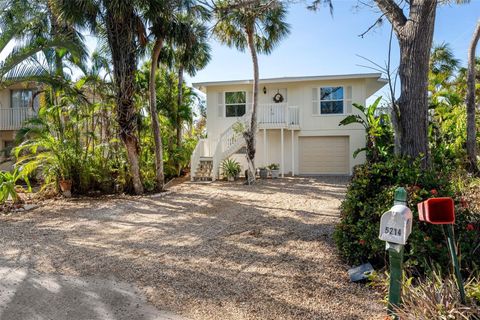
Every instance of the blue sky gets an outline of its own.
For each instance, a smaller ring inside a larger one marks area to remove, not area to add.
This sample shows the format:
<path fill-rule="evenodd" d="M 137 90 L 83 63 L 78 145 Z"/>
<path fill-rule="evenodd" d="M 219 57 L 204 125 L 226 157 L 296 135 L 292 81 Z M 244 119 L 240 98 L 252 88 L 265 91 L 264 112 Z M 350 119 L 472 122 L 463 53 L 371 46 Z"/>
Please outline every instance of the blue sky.
<path fill-rule="evenodd" d="M 318 12 L 312 12 L 306 9 L 306 3 L 290 4 L 288 19 L 291 29 L 290 35 L 268 56 L 259 56 L 260 78 L 291 76 L 321 75 L 375 72 L 359 65 L 371 65 L 357 55 L 366 57 L 384 66 L 388 53 L 388 44 L 390 32 L 390 25 L 386 19 L 383 25 L 372 30 L 361 39 L 358 35 L 367 29 L 380 15 L 377 10 L 364 7 L 356 10 L 357 0 L 334 0 L 334 13 L 332 18 L 328 8 L 323 8 Z M 462 5 L 446 5 L 438 7 L 434 37 L 434 44 L 445 42 L 450 44 L 456 56 L 465 63 L 469 44 L 476 22 L 480 17 L 480 0 L 472 0 L 470 4 Z M 250 55 L 222 45 L 211 38 L 212 59 L 209 65 L 192 78 L 187 78 L 187 82 L 196 82 L 253 78 Z M 391 62 L 398 66 L 399 51 L 395 38 Z"/>

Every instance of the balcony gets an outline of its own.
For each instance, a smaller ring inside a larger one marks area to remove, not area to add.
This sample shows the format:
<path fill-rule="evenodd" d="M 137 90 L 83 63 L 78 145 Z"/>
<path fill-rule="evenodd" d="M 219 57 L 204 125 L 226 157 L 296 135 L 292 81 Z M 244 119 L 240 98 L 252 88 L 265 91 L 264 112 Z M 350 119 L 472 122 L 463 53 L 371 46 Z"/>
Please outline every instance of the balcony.
<path fill-rule="evenodd" d="M 34 116 L 34 112 L 30 108 L 24 107 L 18 108 L 0 108 L 0 130 L 17 130 L 21 128 L 26 120 Z"/>
<path fill-rule="evenodd" d="M 300 109 L 296 106 L 288 106 L 287 104 L 279 103 L 273 104 L 260 104 L 258 110 L 257 115 L 257 119 L 259 128 L 272 129 L 280 128 L 299 129 L 300 127 Z"/>

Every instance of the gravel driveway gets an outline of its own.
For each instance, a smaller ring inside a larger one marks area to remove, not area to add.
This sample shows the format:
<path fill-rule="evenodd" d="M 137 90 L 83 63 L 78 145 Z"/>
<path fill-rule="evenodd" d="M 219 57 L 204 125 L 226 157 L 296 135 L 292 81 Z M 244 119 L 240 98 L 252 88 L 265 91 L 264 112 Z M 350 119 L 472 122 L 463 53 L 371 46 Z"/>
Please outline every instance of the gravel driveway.
<path fill-rule="evenodd" d="M 253 187 L 237 183 L 216 182 L 209 184 L 184 183 L 171 188 L 168 193 L 142 197 L 108 197 L 100 199 L 85 199 L 53 200 L 43 203 L 41 207 L 27 213 L 0 217 L 0 268 L 16 268 L 44 276 L 73 277 L 78 280 L 94 277 L 100 281 L 116 281 L 134 286 L 158 310 L 165 310 L 190 319 L 383 319 L 383 308 L 377 295 L 363 286 L 349 283 L 346 271 L 349 267 L 339 262 L 332 239 L 332 233 L 339 218 L 338 207 L 345 191 L 346 178 L 327 177 L 323 178 L 288 178 L 276 180 L 263 180 Z"/>

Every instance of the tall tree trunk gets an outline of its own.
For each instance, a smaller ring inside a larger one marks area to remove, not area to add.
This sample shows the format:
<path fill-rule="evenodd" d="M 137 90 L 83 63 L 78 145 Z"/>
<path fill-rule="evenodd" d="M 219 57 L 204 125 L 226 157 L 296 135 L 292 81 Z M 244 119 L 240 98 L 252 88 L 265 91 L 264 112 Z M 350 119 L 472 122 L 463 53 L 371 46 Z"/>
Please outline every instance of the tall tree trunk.
<path fill-rule="evenodd" d="M 180 109 L 183 102 L 183 78 L 184 70 L 183 66 L 180 66 L 178 70 L 178 91 L 177 102 L 176 123 L 176 136 L 177 148 L 181 146 L 182 142 L 182 119 L 180 115 Z"/>
<path fill-rule="evenodd" d="M 176 123 L 176 139 L 177 149 L 181 148 L 182 142 L 182 118 L 180 114 L 180 110 L 183 102 L 183 82 L 184 69 L 182 65 L 181 64 L 178 70 L 178 91 L 177 98 Z M 177 165 L 177 175 L 180 176 L 182 166 L 180 162 L 178 162 Z"/>
<path fill-rule="evenodd" d="M 466 146 L 469 164 L 471 172 L 478 173 L 477 154 L 476 128 L 475 117 L 476 112 L 475 97 L 475 89 L 476 67 L 475 54 L 477 45 L 480 38 L 480 20 L 479 20 L 474 31 L 468 54 L 468 65 L 466 103 L 467 113 L 467 135 Z"/>
<path fill-rule="evenodd" d="M 399 75 L 401 83 L 401 93 L 397 103 L 399 110 L 399 125 L 401 142 L 400 151 L 401 155 L 413 158 L 423 155 L 422 165 L 427 166 L 429 162 L 428 137 L 428 77 L 430 52 L 432 44 L 437 0 L 419 0 L 410 2 L 408 20 L 402 9 L 392 0 L 374 0 L 392 24 L 398 40 L 400 49 L 400 56 Z"/>
<path fill-rule="evenodd" d="M 246 29 L 247 39 L 248 45 L 252 59 L 254 76 L 253 79 L 253 98 L 252 111 L 250 125 L 244 133 L 244 137 L 246 141 L 246 148 L 248 168 L 248 176 L 247 183 L 252 185 L 255 181 L 255 175 L 256 171 L 255 166 L 256 141 L 257 123 L 257 116 L 258 90 L 259 74 L 258 59 L 254 40 L 253 27 Z M 247 108 L 248 111 L 248 105 Z"/>
<path fill-rule="evenodd" d="M 107 5 L 106 20 L 106 24 L 108 41 L 112 57 L 117 110 L 117 120 L 119 124 L 120 136 L 125 145 L 131 172 L 134 191 L 137 195 L 144 192 L 140 175 L 139 156 L 139 141 L 136 134 L 137 116 L 133 98 L 134 92 L 134 82 L 137 62 L 136 57 L 136 43 L 134 33 L 136 29 L 133 7 L 129 8 L 122 17 L 118 17 L 119 13 L 113 11 L 116 10 Z"/>
<path fill-rule="evenodd" d="M 163 148 L 161 136 L 159 120 L 157 111 L 156 100 L 156 77 L 158 61 L 161 49 L 163 45 L 163 41 L 160 39 L 156 39 L 152 52 L 150 73 L 149 86 L 149 98 L 151 121 L 152 128 L 155 147 L 155 154 L 156 176 L 157 185 L 156 188 L 157 191 L 162 191 L 164 187 L 164 179 L 163 156 Z"/>

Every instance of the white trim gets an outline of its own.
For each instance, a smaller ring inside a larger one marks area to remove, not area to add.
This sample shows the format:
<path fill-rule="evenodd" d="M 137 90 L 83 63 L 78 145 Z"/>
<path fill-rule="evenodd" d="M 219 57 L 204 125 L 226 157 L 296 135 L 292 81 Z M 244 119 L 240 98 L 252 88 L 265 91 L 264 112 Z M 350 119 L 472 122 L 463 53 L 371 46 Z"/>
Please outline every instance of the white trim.
<path fill-rule="evenodd" d="M 343 116 L 347 115 L 346 110 L 346 105 L 345 90 L 346 86 L 344 85 L 323 85 L 325 86 L 316 87 L 317 89 L 317 99 L 312 101 L 312 103 L 315 102 L 318 104 L 318 113 L 313 113 L 312 111 L 312 116 L 315 117 L 336 116 Z M 328 100 L 322 100 L 321 98 L 321 89 L 324 88 L 334 88 L 336 87 L 341 87 L 342 89 L 342 99 Z M 342 101 L 343 103 L 342 109 L 342 113 L 330 113 L 322 114 L 321 109 L 321 101 L 326 102 L 331 102 Z"/>
<path fill-rule="evenodd" d="M 247 98 L 248 92 L 244 90 L 236 90 L 234 91 L 223 91 L 223 117 L 226 118 L 238 118 L 244 116 L 242 115 L 238 116 L 228 116 L 227 117 L 226 110 L 227 105 L 240 105 L 243 103 L 231 103 L 227 104 L 226 100 L 226 93 L 230 93 L 243 92 L 245 93 L 245 111 L 244 115 L 249 111 L 247 110 L 248 102 L 248 96 Z"/>
<path fill-rule="evenodd" d="M 351 74 L 335 75 L 313 76 L 290 77 L 268 78 L 259 80 L 259 84 L 277 83 L 309 81 L 330 80 L 360 79 L 371 78 L 376 78 L 378 82 L 387 83 L 389 82 L 385 79 L 381 78 L 382 74 L 380 73 L 365 73 L 361 74 Z M 253 80 L 248 79 L 244 80 L 240 80 L 218 81 L 204 82 L 192 83 L 192 86 L 196 88 L 211 86 L 230 85 L 249 85 L 253 84 Z"/>

